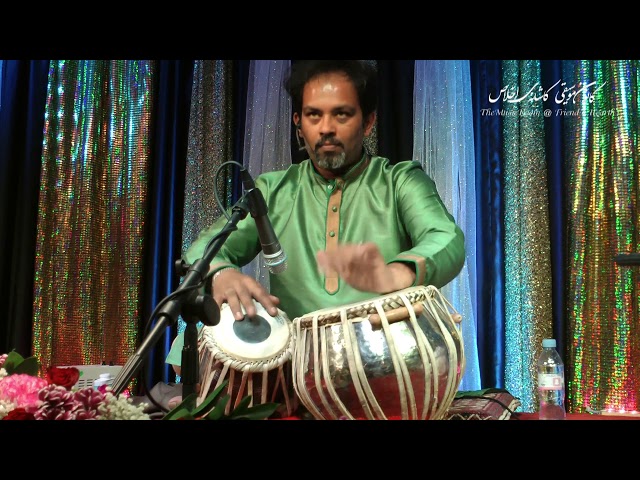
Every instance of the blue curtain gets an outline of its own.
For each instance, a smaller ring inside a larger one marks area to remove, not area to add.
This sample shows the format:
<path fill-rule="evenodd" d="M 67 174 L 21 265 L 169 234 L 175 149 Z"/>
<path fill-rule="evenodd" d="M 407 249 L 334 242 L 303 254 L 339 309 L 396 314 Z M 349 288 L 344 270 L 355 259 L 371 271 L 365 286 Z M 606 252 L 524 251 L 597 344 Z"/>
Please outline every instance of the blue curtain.
<path fill-rule="evenodd" d="M 33 310 L 33 284 L 38 198 L 39 193 L 45 105 L 49 64 L 48 60 L 4 60 L 0 75 L 0 183 L 0 352 L 4 353 L 14 349 L 22 354 L 30 353 Z"/>
<path fill-rule="evenodd" d="M 566 232 L 568 215 L 567 210 L 567 193 L 565 154 L 563 122 L 561 116 L 554 113 L 563 107 L 555 102 L 547 102 L 544 106 L 553 109 L 553 114 L 545 119 L 546 154 L 548 167 L 550 236 L 551 242 L 551 260 L 553 285 L 552 296 L 554 338 L 557 342 L 557 349 L 563 358 L 565 354 L 564 340 L 566 331 L 565 318 L 565 288 L 567 263 L 566 254 L 567 237 Z M 541 77 L 542 85 L 551 86 L 563 78 L 562 71 L 562 61 L 558 60 L 541 61 Z"/>
<path fill-rule="evenodd" d="M 156 108 L 152 130 L 152 156 L 149 175 L 149 226 L 145 243 L 148 249 L 146 254 L 144 311 L 141 320 L 146 324 L 151 314 L 161 300 L 178 288 L 180 279 L 175 269 L 175 261 L 181 258 L 182 226 L 182 210 L 184 203 L 184 190 L 191 90 L 193 78 L 193 61 L 183 60 L 174 61 L 163 60 L 158 62 L 156 70 L 157 77 L 154 104 Z M 146 384 L 148 388 L 160 380 L 168 382 L 172 373 L 164 361 L 175 333 L 175 324 L 170 324 L 162 341 L 155 346 L 147 358 Z M 156 318 L 148 328 L 155 326 Z"/>
<path fill-rule="evenodd" d="M 481 369 L 482 386 L 504 388 L 504 344 L 504 311 L 505 307 L 504 288 L 504 234 L 503 229 L 504 207 L 503 193 L 502 116 L 482 116 L 483 109 L 492 109 L 486 92 L 499 92 L 501 88 L 501 60 L 473 60 L 470 66 L 471 70 L 474 120 L 474 142 L 476 153 L 477 224 L 478 230 L 476 235 L 477 251 L 482 253 L 477 260 L 477 277 L 478 347 Z"/>

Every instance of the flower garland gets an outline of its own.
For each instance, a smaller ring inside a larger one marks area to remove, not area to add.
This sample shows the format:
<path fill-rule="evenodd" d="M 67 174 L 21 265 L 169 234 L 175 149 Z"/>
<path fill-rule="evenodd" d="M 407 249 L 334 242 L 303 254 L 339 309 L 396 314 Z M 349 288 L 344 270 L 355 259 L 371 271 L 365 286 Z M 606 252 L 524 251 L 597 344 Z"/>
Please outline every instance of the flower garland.
<path fill-rule="evenodd" d="M 96 389 L 89 387 L 79 389 L 74 387 L 79 377 L 79 370 L 74 367 L 48 367 L 45 378 L 37 377 L 38 365 L 34 357 L 24 358 L 14 351 L 8 354 L 0 354 L 0 420 L 149 420 L 150 416 L 144 412 L 147 404 L 134 405 L 131 399 L 124 395 L 118 396 L 113 394 L 110 387 L 104 385 Z"/>

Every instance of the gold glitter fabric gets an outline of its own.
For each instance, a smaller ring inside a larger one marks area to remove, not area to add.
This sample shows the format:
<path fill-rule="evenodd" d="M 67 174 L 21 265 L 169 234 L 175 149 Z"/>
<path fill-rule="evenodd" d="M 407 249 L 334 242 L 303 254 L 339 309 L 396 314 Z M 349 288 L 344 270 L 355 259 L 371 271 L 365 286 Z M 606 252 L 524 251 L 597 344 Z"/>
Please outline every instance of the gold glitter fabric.
<path fill-rule="evenodd" d="M 640 178 L 638 166 L 639 68 L 638 60 L 564 61 L 563 75 L 575 94 L 566 105 L 566 144 L 568 167 L 569 224 L 567 310 L 568 324 L 567 353 L 572 362 L 567 381 L 568 410 L 579 412 L 591 410 L 637 411 L 640 380 L 637 371 L 640 360 L 640 273 L 640 267 L 617 265 L 613 258 L 619 253 L 640 252 L 640 216 L 638 201 Z"/>
<path fill-rule="evenodd" d="M 377 116 L 369 136 L 365 137 L 364 141 L 364 145 L 370 155 L 378 155 L 379 146 L 378 145 L 378 131 L 377 127 L 378 121 Z M 377 69 L 378 67 L 376 60 L 363 60 Z"/>
<path fill-rule="evenodd" d="M 194 64 L 186 171 L 182 249 L 183 253 L 190 246 L 202 229 L 210 225 L 217 218 L 222 215 L 222 210 L 218 205 L 215 194 L 216 188 L 223 208 L 231 207 L 233 188 L 233 173 L 238 167 L 230 166 L 221 170 L 216 184 L 215 174 L 222 163 L 233 160 L 233 146 L 234 138 L 233 129 L 235 112 L 233 106 L 234 85 L 233 60 L 196 60 Z M 186 324 L 183 319 L 179 318 L 177 328 L 178 332 L 184 331 Z"/>
<path fill-rule="evenodd" d="M 182 248 L 184 252 L 195 239 L 200 231 L 221 215 L 222 211 L 217 204 L 215 193 L 216 188 L 224 208 L 231 206 L 233 173 L 237 167 L 224 168 L 220 173 L 217 186 L 215 182 L 215 173 L 222 163 L 233 160 L 233 126 L 234 122 L 233 95 L 233 62 L 229 60 L 195 60 L 192 91 L 185 186 L 185 194 Z"/>
<path fill-rule="evenodd" d="M 42 366 L 109 363 L 124 364 L 135 348 L 140 322 L 140 293 L 149 153 L 149 124 L 153 83 L 152 63 L 144 61 L 51 61 L 45 119 L 35 267 L 34 301 L 33 351 Z"/>
<path fill-rule="evenodd" d="M 541 348 L 542 339 L 552 337 L 552 295 L 548 196 L 543 107 L 543 102 L 514 102 L 503 102 L 504 203 L 505 261 L 505 387 L 516 397 L 520 399 L 523 411 L 537 411 L 537 384 L 536 361 Z M 540 83 L 540 61 L 503 61 L 503 84 L 512 91 L 527 92 Z"/>

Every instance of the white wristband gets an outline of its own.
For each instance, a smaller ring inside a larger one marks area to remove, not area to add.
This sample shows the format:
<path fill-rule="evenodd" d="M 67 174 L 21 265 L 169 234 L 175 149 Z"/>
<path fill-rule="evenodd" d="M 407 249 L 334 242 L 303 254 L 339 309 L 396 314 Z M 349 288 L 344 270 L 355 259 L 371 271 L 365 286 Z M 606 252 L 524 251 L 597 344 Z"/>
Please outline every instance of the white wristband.
<path fill-rule="evenodd" d="M 237 271 L 238 271 L 236 268 L 232 267 L 224 267 L 217 271 L 213 276 L 212 280 L 212 284 L 214 283 L 216 279 L 223 271 L 231 269 Z"/>

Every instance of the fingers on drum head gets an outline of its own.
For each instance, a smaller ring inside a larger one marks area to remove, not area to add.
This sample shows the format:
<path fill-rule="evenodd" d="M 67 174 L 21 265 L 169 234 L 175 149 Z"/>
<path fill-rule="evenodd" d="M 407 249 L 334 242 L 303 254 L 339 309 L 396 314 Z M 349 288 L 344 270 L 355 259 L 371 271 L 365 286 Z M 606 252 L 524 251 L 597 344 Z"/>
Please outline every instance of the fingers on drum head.
<path fill-rule="evenodd" d="M 257 314 L 253 317 L 248 317 L 243 307 L 244 320 L 236 321 L 227 303 L 221 309 L 221 319 L 219 324 L 213 327 L 208 327 L 207 336 L 222 350 L 227 354 L 243 360 L 254 360 L 270 358 L 279 354 L 289 345 L 291 334 L 290 321 L 283 312 L 279 311 L 278 316 L 272 317 L 260 303 L 254 301 Z"/>

